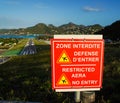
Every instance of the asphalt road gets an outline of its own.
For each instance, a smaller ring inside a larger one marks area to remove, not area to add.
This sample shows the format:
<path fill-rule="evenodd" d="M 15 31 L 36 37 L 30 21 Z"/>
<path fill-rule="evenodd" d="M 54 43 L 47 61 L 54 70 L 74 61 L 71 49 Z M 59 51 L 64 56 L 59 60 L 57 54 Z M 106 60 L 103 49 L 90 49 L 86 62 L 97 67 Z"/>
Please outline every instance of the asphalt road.
<path fill-rule="evenodd" d="M 35 54 L 36 52 L 36 48 L 33 41 L 31 40 L 33 39 L 30 39 L 25 46 L 21 53 L 21 55 L 26 55 Z"/>

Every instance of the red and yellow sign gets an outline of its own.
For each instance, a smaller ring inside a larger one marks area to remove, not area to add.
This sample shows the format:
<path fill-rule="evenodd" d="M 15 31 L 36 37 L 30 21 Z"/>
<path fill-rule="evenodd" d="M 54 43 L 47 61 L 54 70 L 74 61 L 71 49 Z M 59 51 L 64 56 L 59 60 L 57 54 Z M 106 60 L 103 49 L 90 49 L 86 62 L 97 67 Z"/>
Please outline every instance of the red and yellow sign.
<path fill-rule="evenodd" d="M 55 89 L 59 89 L 82 88 L 101 88 L 102 84 L 103 65 L 104 46 L 104 41 L 102 40 L 93 40 L 85 39 L 87 40 L 77 39 L 73 40 L 69 39 L 68 40 L 64 39 L 52 39 L 51 42 L 52 61 L 52 88 Z"/>
<path fill-rule="evenodd" d="M 57 63 L 71 63 L 71 59 L 70 58 L 66 52 L 67 51 L 63 50 L 60 56 L 57 61 Z"/>
<path fill-rule="evenodd" d="M 59 80 L 58 78 L 58 81 L 56 85 L 59 85 L 57 86 L 62 85 L 70 85 L 70 83 L 68 79 L 65 74 L 62 74 L 60 78 Z"/>

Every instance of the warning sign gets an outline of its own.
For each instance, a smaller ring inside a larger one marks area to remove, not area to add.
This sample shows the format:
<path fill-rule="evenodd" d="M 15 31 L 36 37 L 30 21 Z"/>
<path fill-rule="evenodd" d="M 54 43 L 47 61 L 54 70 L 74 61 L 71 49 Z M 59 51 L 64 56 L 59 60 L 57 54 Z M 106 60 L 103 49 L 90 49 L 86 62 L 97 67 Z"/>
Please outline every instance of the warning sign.
<path fill-rule="evenodd" d="M 57 85 L 70 85 L 70 83 L 68 79 L 65 74 L 62 74 L 60 78 L 57 83 Z"/>
<path fill-rule="evenodd" d="M 70 58 L 65 50 L 63 50 L 60 56 L 57 61 L 57 63 L 71 63 L 71 62 Z"/>
<path fill-rule="evenodd" d="M 102 39 L 85 39 L 87 40 L 79 39 L 73 39 L 75 40 L 67 39 L 52 39 L 51 42 L 52 63 L 52 88 L 55 89 L 69 89 L 84 88 L 88 89 L 89 88 L 101 88 L 102 86 L 102 76 L 103 72 L 104 50 L 104 40 Z"/>

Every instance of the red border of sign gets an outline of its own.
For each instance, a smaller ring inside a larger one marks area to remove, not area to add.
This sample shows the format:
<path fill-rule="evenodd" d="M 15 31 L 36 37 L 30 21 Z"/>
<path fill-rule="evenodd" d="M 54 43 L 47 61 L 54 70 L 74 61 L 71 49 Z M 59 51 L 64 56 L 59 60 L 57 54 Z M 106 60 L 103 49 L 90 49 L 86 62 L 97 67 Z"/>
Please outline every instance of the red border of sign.
<path fill-rule="evenodd" d="M 104 59 L 104 40 L 102 39 L 51 39 L 51 55 L 52 53 L 51 58 L 52 73 L 52 88 L 55 89 L 80 89 L 81 87 L 80 86 L 76 87 L 76 86 L 72 88 L 70 87 L 72 86 L 67 87 L 69 86 L 57 87 L 55 85 L 55 75 L 54 70 L 55 72 L 55 66 L 54 68 L 55 64 L 55 60 L 53 59 L 54 57 L 54 42 L 59 42 L 57 41 L 62 42 L 67 42 L 70 41 L 68 42 L 72 41 L 70 42 L 75 41 L 81 42 L 85 40 L 87 43 L 87 41 L 91 42 L 89 41 L 93 42 L 97 42 L 97 41 L 102 43 L 102 49 L 101 50 L 103 51 L 101 55 L 101 59 L 100 70 L 101 75 L 100 73 L 100 81 L 99 86 L 94 86 L 96 87 L 92 86 L 93 87 L 90 86 L 86 87 L 88 86 L 83 87 L 87 89 L 88 88 L 102 88 L 103 73 L 103 65 L 104 61 L 103 63 Z"/>

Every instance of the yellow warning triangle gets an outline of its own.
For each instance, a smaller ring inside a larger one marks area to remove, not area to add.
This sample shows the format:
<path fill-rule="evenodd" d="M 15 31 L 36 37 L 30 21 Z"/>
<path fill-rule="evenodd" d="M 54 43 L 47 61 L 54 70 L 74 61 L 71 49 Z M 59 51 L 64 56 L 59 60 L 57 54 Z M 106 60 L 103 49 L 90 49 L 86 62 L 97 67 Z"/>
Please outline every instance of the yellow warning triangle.
<path fill-rule="evenodd" d="M 70 85 L 71 84 L 69 80 L 68 79 L 65 74 L 62 74 L 57 83 L 57 85 Z"/>
<path fill-rule="evenodd" d="M 71 59 L 70 58 L 65 50 L 63 50 L 60 56 L 57 61 L 57 63 L 71 63 Z"/>

